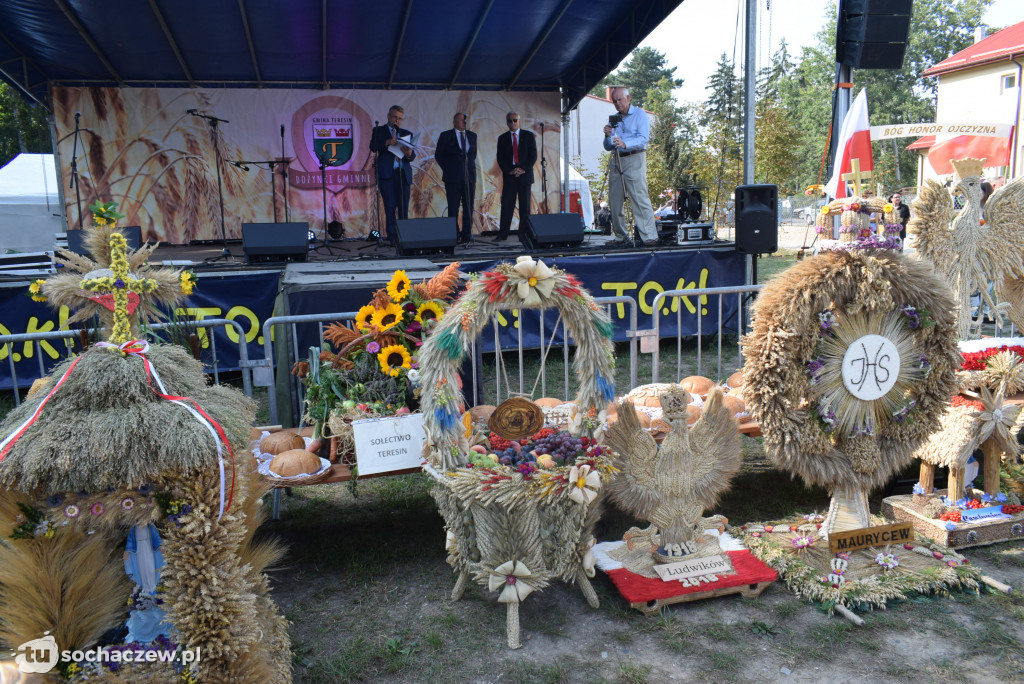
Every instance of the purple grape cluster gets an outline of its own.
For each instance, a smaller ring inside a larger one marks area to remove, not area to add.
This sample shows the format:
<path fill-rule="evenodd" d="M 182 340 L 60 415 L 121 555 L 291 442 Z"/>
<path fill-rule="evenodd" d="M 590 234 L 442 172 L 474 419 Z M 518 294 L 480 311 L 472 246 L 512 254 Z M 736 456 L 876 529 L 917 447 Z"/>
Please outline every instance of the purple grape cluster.
<path fill-rule="evenodd" d="M 571 464 L 590 447 L 596 444 L 595 440 L 585 437 L 576 437 L 565 431 L 561 431 L 542 437 L 533 442 L 524 441 L 517 451 L 515 443 L 497 453 L 499 457 L 499 464 L 515 467 L 525 463 L 535 463 L 537 455 L 549 454 L 557 465 Z"/>

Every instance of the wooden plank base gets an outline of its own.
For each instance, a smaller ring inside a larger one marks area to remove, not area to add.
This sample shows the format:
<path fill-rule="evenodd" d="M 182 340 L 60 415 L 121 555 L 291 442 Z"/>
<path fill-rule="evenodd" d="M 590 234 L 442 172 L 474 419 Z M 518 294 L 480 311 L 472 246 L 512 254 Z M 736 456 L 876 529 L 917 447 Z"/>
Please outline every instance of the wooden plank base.
<path fill-rule="evenodd" d="M 766 581 L 760 583 L 722 588 L 699 592 L 686 593 L 675 597 L 656 599 L 646 602 L 631 602 L 630 606 L 648 616 L 656 615 L 664 606 L 707 599 L 739 593 L 744 597 L 757 597 L 769 586 L 774 582 Z"/>
<path fill-rule="evenodd" d="M 900 522 L 913 524 L 915 532 L 951 549 L 960 549 L 975 546 L 981 546 L 1024 538 L 1024 515 L 1018 515 L 1008 519 L 956 524 L 955 530 L 946 530 L 946 521 L 929 518 L 924 515 L 924 502 L 928 501 L 926 496 L 897 495 L 882 500 L 882 512 L 885 517 Z M 946 492 L 941 491 L 935 493 L 936 498 Z"/>

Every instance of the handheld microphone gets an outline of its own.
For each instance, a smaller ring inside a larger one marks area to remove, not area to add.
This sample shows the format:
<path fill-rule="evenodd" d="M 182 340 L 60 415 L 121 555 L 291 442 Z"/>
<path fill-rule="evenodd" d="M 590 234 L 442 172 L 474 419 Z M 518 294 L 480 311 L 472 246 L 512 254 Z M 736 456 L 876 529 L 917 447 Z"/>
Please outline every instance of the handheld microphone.
<path fill-rule="evenodd" d="M 285 128 L 284 124 L 281 124 L 280 129 L 282 138 L 284 136 L 285 132 Z"/>

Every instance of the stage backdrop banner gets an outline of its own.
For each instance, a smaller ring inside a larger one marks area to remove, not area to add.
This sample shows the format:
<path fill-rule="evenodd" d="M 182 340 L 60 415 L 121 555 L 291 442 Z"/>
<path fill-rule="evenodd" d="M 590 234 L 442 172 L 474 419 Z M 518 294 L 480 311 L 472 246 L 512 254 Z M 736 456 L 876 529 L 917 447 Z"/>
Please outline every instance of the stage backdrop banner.
<path fill-rule="evenodd" d="M 218 275 L 201 274 L 195 290 L 176 311 L 178 319 L 183 321 L 222 318 L 237 321 L 245 334 L 247 354 L 250 360 L 264 358 L 262 324 L 272 313 L 280 275 L 276 270 Z M 34 302 L 27 294 L 27 284 L 0 287 L 0 335 L 58 331 L 66 322 L 70 314 L 65 306 L 56 313 L 44 303 Z M 13 386 L 10 364 L 13 357 L 19 387 L 27 387 L 37 378 L 49 370 L 67 355 L 63 340 L 41 342 L 38 348 L 31 342 L 0 346 L 0 390 L 10 390 Z M 213 329 L 217 350 L 217 371 L 222 372 L 239 370 L 239 335 L 235 327 L 222 327 Z M 208 372 L 212 372 L 212 347 L 206 329 L 197 329 L 202 351 L 201 358 Z M 157 336 L 168 340 L 169 331 L 158 331 Z M 76 349 L 80 350 L 80 343 L 76 340 Z"/>
<path fill-rule="evenodd" d="M 500 210 L 501 174 L 496 162 L 497 136 L 506 131 L 505 114 L 511 110 L 519 112 L 523 128 L 540 136 L 542 122 L 548 181 L 548 203 L 553 211 L 559 208 L 561 130 L 558 93 L 517 93 L 493 91 L 383 91 L 365 90 L 105 88 L 58 87 L 53 90 L 60 167 L 65 185 L 70 182 L 76 112 L 81 112 L 78 166 L 85 226 L 91 220 L 87 207 L 95 197 L 118 203 L 126 216 L 121 225 L 141 225 L 146 240 L 178 244 L 221 239 L 220 197 L 214 139 L 218 139 L 224 211 L 224 238 L 240 239 L 242 222 L 304 222 L 317 231 L 323 230 L 325 189 L 327 221 L 342 221 L 345 238 L 361 237 L 384 224 L 383 207 L 376 190 L 373 161 L 369 146 L 373 125 L 386 122 L 388 108 L 396 103 L 405 109 L 402 127 L 413 132 L 417 153 L 413 165 L 410 219 L 445 216 L 448 202 L 433 151 L 440 133 L 451 128 L 455 111 L 468 114 L 468 128 L 478 134 L 477 178 L 474 231 L 497 229 Z M 68 222 L 72 229 L 80 225 L 75 193 L 65 193 Z M 543 200 L 539 159 L 532 199 L 535 212 Z M 340 163 L 321 170 L 316 151 L 330 151 Z M 214 125 L 189 110 L 224 120 Z M 268 162 L 288 158 L 287 165 L 275 164 L 273 175 Z"/>

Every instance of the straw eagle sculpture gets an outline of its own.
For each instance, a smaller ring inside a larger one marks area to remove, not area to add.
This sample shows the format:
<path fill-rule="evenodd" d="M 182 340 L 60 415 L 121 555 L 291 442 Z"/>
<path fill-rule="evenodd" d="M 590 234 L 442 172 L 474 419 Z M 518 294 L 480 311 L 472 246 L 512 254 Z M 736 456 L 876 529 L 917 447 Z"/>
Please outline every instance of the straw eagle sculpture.
<path fill-rule="evenodd" d="M 955 216 L 951 194 L 934 180 L 927 180 L 912 206 L 913 214 L 907 230 L 916 237 L 915 245 L 920 255 L 932 263 L 953 289 L 958 308 L 958 335 L 966 339 L 982 322 L 984 306 L 979 307 L 977 318 L 972 320 L 970 298 L 979 291 L 984 303 L 999 320 L 1005 311 L 1016 326 L 1024 328 L 1024 179 L 1014 180 L 994 192 L 985 205 L 983 219 L 981 203 L 983 159 L 963 159 L 952 162 L 959 179 L 951 192 L 963 196 L 964 206 Z M 995 301 L 989 293 L 989 283 L 995 283 Z"/>
<path fill-rule="evenodd" d="M 52 305 L 66 304 L 77 310 L 72 321 L 99 314 L 110 338 L 57 365 L 26 400 L 0 423 L 0 642 L 11 648 L 49 633 L 61 650 L 85 650 L 105 643 L 109 649 L 187 649 L 202 656 L 177 673 L 171 663 L 110 660 L 90 665 L 62 661 L 55 667 L 68 681 L 290 682 L 291 662 L 287 623 L 270 597 L 265 568 L 280 559 L 283 550 L 274 542 L 253 539 L 262 518 L 260 498 L 266 491 L 246 454 L 254 403 L 235 389 L 209 384 L 201 364 L 179 345 L 151 344 L 136 336 L 140 323 L 155 316 L 157 303 L 172 306 L 193 284 L 178 272 L 145 266 L 146 251 L 130 253 L 110 205 L 94 206 L 94 223 L 86 241 L 95 259 L 68 256 L 63 262 L 70 273 L 34 285 Z M 107 635 L 127 626 L 127 646 Z"/>
<path fill-rule="evenodd" d="M 609 496 L 619 507 L 640 518 L 649 520 L 656 529 L 662 544 L 667 547 L 695 540 L 706 528 L 702 513 L 715 504 L 741 465 L 739 433 L 728 409 L 722 403 L 722 390 L 716 387 L 709 395 L 701 416 L 692 427 L 688 426 L 686 409 L 690 396 L 681 385 L 672 385 L 661 394 L 662 414 L 672 427 L 659 447 L 652 436 L 643 429 L 634 406 L 627 400 L 619 404 L 617 422 L 607 430 L 605 441 L 617 456 L 614 465 L 622 471 L 609 485 Z"/>

